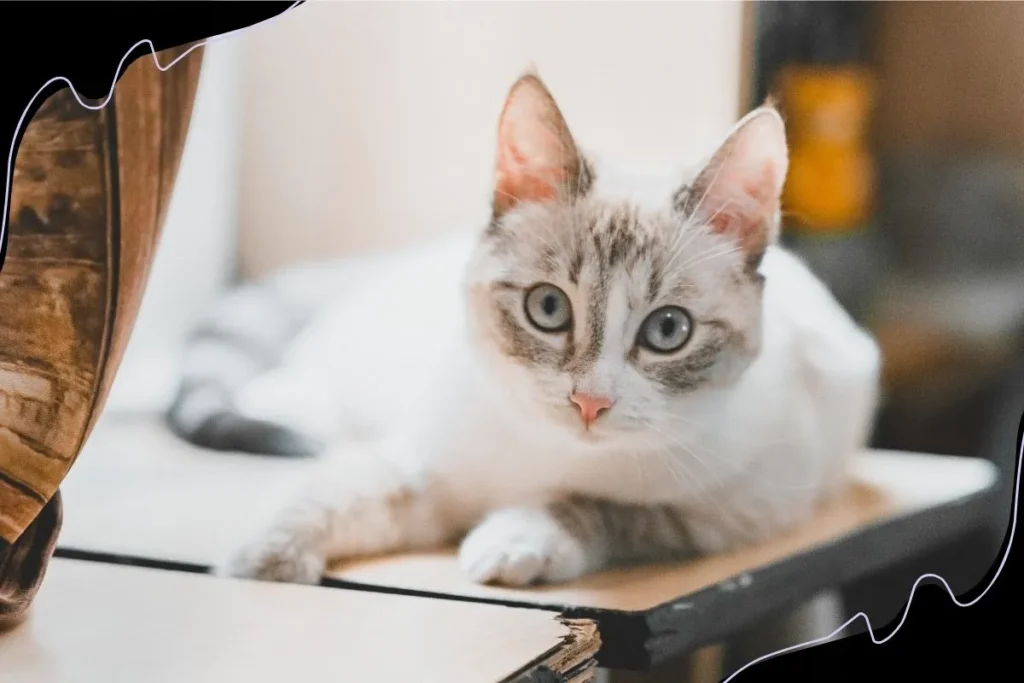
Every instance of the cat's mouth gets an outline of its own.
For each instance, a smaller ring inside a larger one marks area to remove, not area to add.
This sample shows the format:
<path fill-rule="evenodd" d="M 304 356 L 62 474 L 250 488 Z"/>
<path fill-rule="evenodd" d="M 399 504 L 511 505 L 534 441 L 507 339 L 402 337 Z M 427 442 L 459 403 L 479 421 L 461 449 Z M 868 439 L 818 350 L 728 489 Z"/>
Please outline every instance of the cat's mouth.
<path fill-rule="evenodd" d="M 607 418 L 587 425 L 574 410 L 563 413 L 561 421 L 564 427 L 580 442 L 593 445 L 606 443 L 617 432 L 607 424 Z"/>
<path fill-rule="evenodd" d="M 579 439 L 585 443 L 592 444 L 600 443 L 605 440 L 608 436 L 596 432 L 593 428 L 578 427 L 576 431 Z"/>
<path fill-rule="evenodd" d="M 565 425 L 579 443 L 589 446 L 599 446 L 603 447 L 616 446 L 626 446 L 635 442 L 636 438 L 645 432 L 645 425 L 628 420 L 616 419 L 614 415 L 607 416 L 587 426 L 580 420 L 578 415 L 571 415 L 571 421 L 566 420 Z"/>
<path fill-rule="evenodd" d="M 578 435 L 578 439 L 582 446 L 595 449 L 595 452 L 601 452 L 606 449 L 617 445 L 619 436 L 609 433 L 598 433 L 593 430 L 585 430 Z"/>
<path fill-rule="evenodd" d="M 582 418 L 579 408 L 567 400 L 565 404 L 546 407 L 545 411 L 551 420 L 550 425 L 553 429 L 552 434 L 558 433 L 562 437 L 581 445 L 606 447 L 624 439 L 629 442 L 645 429 L 646 425 L 642 420 L 637 420 L 620 413 L 620 406 L 616 405 L 610 407 L 595 419 L 588 421 Z"/>

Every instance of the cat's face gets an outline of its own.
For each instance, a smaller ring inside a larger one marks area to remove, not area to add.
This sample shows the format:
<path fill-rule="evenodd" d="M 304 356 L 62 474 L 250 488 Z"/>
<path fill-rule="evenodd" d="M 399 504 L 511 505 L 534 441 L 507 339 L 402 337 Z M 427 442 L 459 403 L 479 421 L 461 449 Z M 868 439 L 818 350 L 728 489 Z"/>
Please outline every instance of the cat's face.
<path fill-rule="evenodd" d="M 680 406 L 693 397 L 733 382 L 760 350 L 762 277 L 756 272 L 761 256 L 777 232 L 778 200 L 787 162 L 781 120 L 773 110 L 758 110 L 744 119 L 701 171 L 659 197 L 638 199 L 612 191 L 579 152 L 553 100 L 536 77 L 526 76 L 512 88 L 500 123 L 493 219 L 469 267 L 467 283 L 471 325 L 476 343 L 489 361 L 510 401 L 536 420 L 538 429 L 551 428 L 586 443 L 612 443 L 642 434 L 657 440 L 669 440 L 686 425 Z"/>

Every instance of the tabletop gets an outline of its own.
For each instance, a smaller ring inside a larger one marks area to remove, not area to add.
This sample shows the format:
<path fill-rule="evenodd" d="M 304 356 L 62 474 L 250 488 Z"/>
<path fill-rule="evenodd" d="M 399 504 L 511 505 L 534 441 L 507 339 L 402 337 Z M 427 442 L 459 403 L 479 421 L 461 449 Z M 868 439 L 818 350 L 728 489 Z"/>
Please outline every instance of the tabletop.
<path fill-rule="evenodd" d="M 278 683 L 285 680 L 351 680 L 489 683 L 544 683 L 547 670 L 569 675 L 561 679 L 579 683 L 591 679 L 597 643 L 593 629 L 581 622 L 565 622 L 555 612 L 306 586 L 223 580 L 204 575 L 56 558 L 25 623 L 0 635 L 0 683 L 181 683 L 219 683 L 244 680 L 248 683 Z"/>
<path fill-rule="evenodd" d="M 849 582 L 950 541 L 984 523 L 998 474 L 990 462 L 979 459 L 884 451 L 867 451 L 854 459 L 852 484 L 845 492 L 823 504 L 811 521 L 774 540 L 735 552 L 672 564 L 617 568 L 562 585 L 518 589 L 477 585 L 461 576 L 452 550 L 391 556 L 331 566 L 324 585 L 541 609 L 576 618 L 595 619 L 602 634 L 601 665 L 640 669 L 715 641 L 826 589 Z M 59 546 L 62 552 L 130 562 L 154 563 L 202 572 L 253 531 L 316 462 L 205 452 L 180 442 L 151 420 L 101 420 L 63 487 L 66 515 Z"/>

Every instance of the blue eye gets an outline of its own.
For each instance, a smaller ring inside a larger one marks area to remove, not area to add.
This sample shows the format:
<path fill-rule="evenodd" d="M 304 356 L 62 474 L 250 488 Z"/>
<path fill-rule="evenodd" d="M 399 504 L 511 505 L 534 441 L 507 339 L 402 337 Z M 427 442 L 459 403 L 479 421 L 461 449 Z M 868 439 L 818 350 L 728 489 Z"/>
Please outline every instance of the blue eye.
<path fill-rule="evenodd" d="M 571 324 L 572 318 L 571 305 L 567 296 L 561 289 L 549 284 L 539 284 L 530 289 L 526 295 L 524 304 L 527 317 L 534 326 L 545 332 L 559 332 L 567 330 Z"/>
<path fill-rule="evenodd" d="M 673 306 L 667 306 L 656 310 L 647 317 L 641 326 L 638 337 L 637 343 L 657 353 L 672 353 L 683 347 L 690 338 L 692 330 L 692 319 L 684 309 Z"/>

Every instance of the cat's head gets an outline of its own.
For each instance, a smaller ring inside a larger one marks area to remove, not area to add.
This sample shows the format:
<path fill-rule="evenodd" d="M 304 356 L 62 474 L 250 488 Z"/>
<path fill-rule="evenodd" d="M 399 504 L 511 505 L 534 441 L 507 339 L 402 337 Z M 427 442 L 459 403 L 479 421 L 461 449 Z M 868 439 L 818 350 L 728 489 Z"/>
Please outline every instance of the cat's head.
<path fill-rule="evenodd" d="M 609 443 L 641 433 L 669 437 L 686 417 L 680 405 L 734 382 L 760 351 L 763 278 L 757 270 L 768 245 L 777 239 L 781 193 L 788 161 L 783 120 L 769 105 L 744 116 L 707 162 L 651 200 L 652 185 L 641 186 L 642 193 L 622 194 L 579 149 L 554 100 L 536 74 L 526 74 L 511 88 L 499 121 L 492 219 L 468 268 L 467 289 L 472 336 L 514 406 L 539 419 L 538 426 L 550 427 L 585 442 Z"/>

